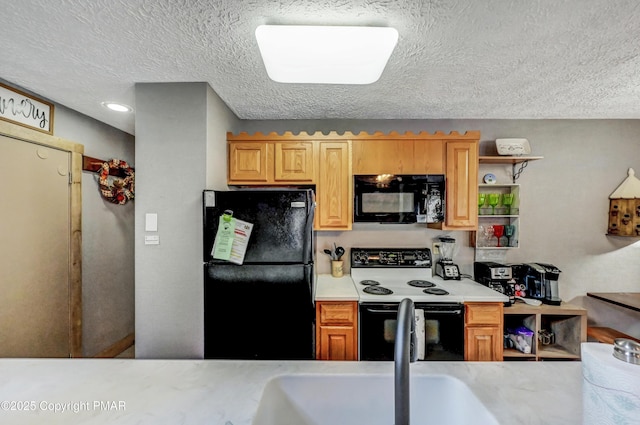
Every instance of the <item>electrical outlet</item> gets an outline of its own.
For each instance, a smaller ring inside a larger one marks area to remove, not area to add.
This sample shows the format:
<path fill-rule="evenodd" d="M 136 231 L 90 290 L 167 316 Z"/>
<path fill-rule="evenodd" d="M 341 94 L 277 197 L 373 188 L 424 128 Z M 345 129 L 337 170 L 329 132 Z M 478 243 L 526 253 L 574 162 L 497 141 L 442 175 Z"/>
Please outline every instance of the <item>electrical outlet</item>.
<path fill-rule="evenodd" d="M 432 255 L 440 255 L 440 244 L 438 243 L 433 243 L 432 246 Z"/>

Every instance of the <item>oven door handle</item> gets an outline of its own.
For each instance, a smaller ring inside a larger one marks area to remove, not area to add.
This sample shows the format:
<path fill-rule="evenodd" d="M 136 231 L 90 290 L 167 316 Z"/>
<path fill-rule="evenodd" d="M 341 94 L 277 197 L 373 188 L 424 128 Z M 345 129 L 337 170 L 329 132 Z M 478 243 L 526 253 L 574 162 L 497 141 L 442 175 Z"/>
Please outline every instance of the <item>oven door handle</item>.
<path fill-rule="evenodd" d="M 461 308 L 456 310 L 424 310 L 425 316 L 428 316 L 429 314 L 433 314 L 456 315 L 460 315 L 462 312 Z M 397 313 L 397 309 L 379 310 L 381 309 L 366 308 L 366 311 L 372 313 Z"/>
<path fill-rule="evenodd" d="M 462 312 L 462 310 L 424 310 L 425 316 L 428 317 L 430 313 L 431 314 L 456 315 L 460 315 Z"/>
<path fill-rule="evenodd" d="M 372 313 L 393 313 L 397 314 L 397 309 L 381 310 L 380 309 L 366 308 L 366 311 Z"/>

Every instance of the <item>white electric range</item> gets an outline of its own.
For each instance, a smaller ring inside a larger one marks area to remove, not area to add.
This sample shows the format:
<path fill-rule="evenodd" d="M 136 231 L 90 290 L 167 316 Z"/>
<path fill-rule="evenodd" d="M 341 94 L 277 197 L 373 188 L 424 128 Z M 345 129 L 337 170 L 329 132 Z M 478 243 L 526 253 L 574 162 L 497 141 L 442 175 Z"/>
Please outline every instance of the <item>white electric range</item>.
<path fill-rule="evenodd" d="M 359 360 L 393 360 L 397 312 L 400 302 L 406 298 L 412 299 L 414 305 L 416 329 L 418 333 L 418 360 L 463 360 L 464 348 L 464 310 L 462 294 L 456 292 L 456 280 L 450 284 L 439 278 L 435 279 L 432 274 L 432 258 L 429 248 L 408 249 L 386 248 L 351 248 L 351 276 L 359 295 Z"/>
<path fill-rule="evenodd" d="M 351 248 L 351 277 L 358 292 L 361 303 L 366 302 L 398 303 L 405 298 L 409 298 L 416 302 L 464 302 L 463 296 L 456 287 L 455 281 L 443 281 L 440 277 L 433 278 L 431 253 L 428 248 L 406 249 L 378 248 Z"/>

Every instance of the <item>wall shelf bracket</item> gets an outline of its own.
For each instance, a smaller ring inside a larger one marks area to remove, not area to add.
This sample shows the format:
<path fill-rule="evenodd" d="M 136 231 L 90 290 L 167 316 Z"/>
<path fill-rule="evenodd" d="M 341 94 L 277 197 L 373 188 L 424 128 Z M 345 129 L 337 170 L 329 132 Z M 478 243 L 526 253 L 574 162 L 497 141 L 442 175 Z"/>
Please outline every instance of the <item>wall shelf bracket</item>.
<path fill-rule="evenodd" d="M 523 171 L 528 165 L 529 161 L 525 159 L 525 161 L 518 163 L 513 163 L 512 166 L 512 182 L 515 184 L 517 180 L 520 176 Z M 516 169 L 519 164 L 519 168 L 516 172 Z"/>

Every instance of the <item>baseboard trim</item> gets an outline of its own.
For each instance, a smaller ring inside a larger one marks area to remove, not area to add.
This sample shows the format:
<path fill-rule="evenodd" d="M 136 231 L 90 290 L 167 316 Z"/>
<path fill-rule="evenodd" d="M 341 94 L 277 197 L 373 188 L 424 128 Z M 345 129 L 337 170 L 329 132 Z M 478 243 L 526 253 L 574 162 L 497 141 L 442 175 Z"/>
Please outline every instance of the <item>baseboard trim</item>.
<path fill-rule="evenodd" d="M 135 341 L 135 333 L 131 333 L 104 350 L 94 356 L 94 358 L 113 358 L 117 356 L 133 345 Z"/>

